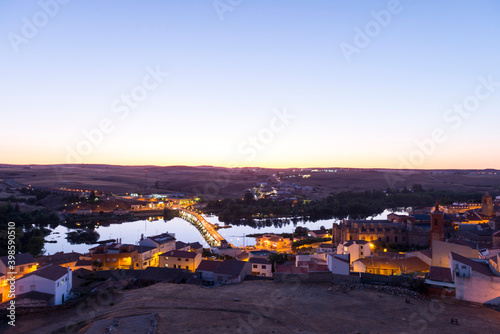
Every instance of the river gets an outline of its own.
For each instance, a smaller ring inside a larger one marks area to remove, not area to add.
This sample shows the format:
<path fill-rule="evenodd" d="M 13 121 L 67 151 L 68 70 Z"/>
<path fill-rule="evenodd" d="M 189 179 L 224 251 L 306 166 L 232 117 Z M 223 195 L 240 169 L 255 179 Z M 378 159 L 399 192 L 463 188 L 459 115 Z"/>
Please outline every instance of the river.
<path fill-rule="evenodd" d="M 165 223 L 162 219 L 156 220 L 142 220 L 108 225 L 110 226 L 99 226 L 95 229 L 100 235 L 99 240 L 120 239 L 122 243 L 137 244 L 143 234 L 145 237 L 167 232 L 174 233 L 177 240 L 188 243 L 198 241 L 205 247 L 209 247 L 196 228 L 186 221 L 180 218 L 175 218 Z M 335 219 L 315 221 L 299 222 L 295 225 L 290 223 L 281 227 L 268 227 L 256 228 L 249 226 L 240 225 L 229 228 L 223 228 L 218 231 L 227 241 L 235 246 L 247 246 L 255 244 L 255 239 L 250 237 L 243 237 L 248 234 L 274 232 L 272 233 L 289 233 L 293 232 L 296 226 L 302 226 L 311 229 L 319 229 L 322 225 L 326 228 L 331 228 L 332 224 L 339 222 Z M 51 234 L 44 239 L 47 241 L 55 241 L 55 243 L 45 242 L 45 255 L 57 253 L 58 252 L 69 252 L 73 251 L 81 253 L 87 253 L 88 249 L 98 245 L 76 244 L 70 244 L 66 239 L 66 233 L 74 230 L 61 225 L 52 230 Z M 212 223 L 217 223 L 222 226 L 225 224 L 218 221 L 218 216 L 205 216 L 206 220 Z M 381 214 L 373 217 L 373 219 L 385 219 L 391 211 L 386 210 Z M 398 212 L 396 213 L 406 214 L 406 212 Z"/>

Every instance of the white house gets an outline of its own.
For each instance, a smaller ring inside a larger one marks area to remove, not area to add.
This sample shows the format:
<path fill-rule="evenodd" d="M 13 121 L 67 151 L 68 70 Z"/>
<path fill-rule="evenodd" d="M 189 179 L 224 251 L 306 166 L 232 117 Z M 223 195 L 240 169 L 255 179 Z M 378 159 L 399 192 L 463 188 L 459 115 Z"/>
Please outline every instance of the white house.
<path fill-rule="evenodd" d="M 469 259 L 451 251 L 449 260 L 455 284 L 456 299 L 461 300 L 496 305 L 500 305 L 500 277 L 496 271 L 491 268 L 487 260 L 475 259 Z"/>
<path fill-rule="evenodd" d="M 57 265 L 51 264 L 26 275 L 16 281 L 16 297 L 20 297 L 22 300 L 22 295 L 34 291 L 52 295 L 54 297 L 47 303 L 50 305 L 58 305 L 63 303 L 68 299 L 72 286 L 72 272 L 70 268 L 64 268 Z"/>
<path fill-rule="evenodd" d="M 15 276 L 16 280 L 24 275 L 34 271 L 37 269 L 37 262 L 30 253 L 22 253 L 20 254 L 16 254 L 13 256 L 4 256 L 0 257 L 0 272 L 5 274 L 9 272 L 16 272 Z M 10 268 L 11 264 L 14 268 L 12 271 Z"/>
<path fill-rule="evenodd" d="M 252 268 L 252 275 L 257 276 L 273 277 L 272 276 L 272 265 L 268 260 L 260 258 L 252 258 L 247 261 L 251 264 Z"/>
<path fill-rule="evenodd" d="M 211 261 L 203 260 L 198 267 L 196 271 L 197 277 L 213 284 L 230 284 L 239 283 L 243 281 L 247 275 L 252 275 L 252 270 L 249 262 L 231 260 L 221 261 Z"/>
<path fill-rule="evenodd" d="M 197 266 L 196 273 L 198 278 L 201 279 L 206 282 L 210 282 L 212 283 L 215 281 L 214 276 L 214 271 L 215 271 L 217 267 L 222 261 L 218 261 L 202 260 L 198 267 Z"/>
<path fill-rule="evenodd" d="M 164 253 L 176 249 L 176 241 L 175 237 L 168 233 L 164 233 L 162 234 L 148 237 L 139 241 L 139 245 L 157 248 L 157 253 Z"/>
<path fill-rule="evenodd" d="M 348 255 L 327 254 L 327 265 L 329 270 L 334 274 L 345 275 L 349 275 L 350 271 L 350 265 L 348 257 Z"/>
<path fill-rule="evenodd" d="M 371 256 L 370 242 L 363 240 L 351 240 L 337 246 L 337 254 L 342 255 L 349 255 L 350 264 L 359 259 Z"/>
<path fill-rule="evenodd" d="M 140 245 L 133 246 L 137 252 L 138 259 L 136 263 L 136 269 L 143 270 L 150 266 L 153 267 L 159 267 L 159 262 L 158 249 L 155 247 Z"/>

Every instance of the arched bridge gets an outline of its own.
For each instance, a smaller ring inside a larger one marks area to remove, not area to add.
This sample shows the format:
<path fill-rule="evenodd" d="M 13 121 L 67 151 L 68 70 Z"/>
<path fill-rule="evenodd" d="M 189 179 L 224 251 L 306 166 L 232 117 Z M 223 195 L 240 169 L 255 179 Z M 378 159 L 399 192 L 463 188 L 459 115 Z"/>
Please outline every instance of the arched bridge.
<path fill-rule="evenodd" d="M 227 242 L 217 231 L 212 224 L 207 221 L 199 214 L 195 212 L 188 210 L 184 208 L 179 208 L 179 217 L 187 221 L 196 227 L 210 246 L 213 247 L 218 247 Z"/>

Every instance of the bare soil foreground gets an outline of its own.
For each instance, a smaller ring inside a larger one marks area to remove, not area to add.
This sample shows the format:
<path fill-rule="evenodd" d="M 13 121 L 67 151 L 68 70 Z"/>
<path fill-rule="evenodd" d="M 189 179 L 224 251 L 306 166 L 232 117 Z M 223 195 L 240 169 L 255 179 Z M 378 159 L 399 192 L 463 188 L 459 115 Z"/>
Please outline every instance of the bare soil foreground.
<path fill-rule="evenodd" d="M 158 284 L 142 289 L 120 292 L 112 296 L 103 296 L 94 304 L 89 301 L 57 313 L 45 314 L 19 315 L 16 321 L 16 327 L 7 330 L 7 334 L 20 333 L 74 333 L 104 333 L 102 325 L 121 324 L 114 333 L 147 333 L 147 325 L 144 319 L 150 319 L 152 314 L 158 314 L 157 333 L 164 333 L 371 333 L 482 333 L 499 333 L 500 323 L 500 313 L 492 309 L 448 300 L 432 299 L 411 299 L 408 304 L 405 297 L 371 291 L 358 291 L 340 292 L 330 289 L 331 284 L 278 283 L 266 281 L 249 281 L 238 285 L 210 288 L 191 285 Z M 66 325 L 78 322 L 77 328 L 66 330 Z M 450 323 L 451 318 L 458 319 L 458 325 Z"/>

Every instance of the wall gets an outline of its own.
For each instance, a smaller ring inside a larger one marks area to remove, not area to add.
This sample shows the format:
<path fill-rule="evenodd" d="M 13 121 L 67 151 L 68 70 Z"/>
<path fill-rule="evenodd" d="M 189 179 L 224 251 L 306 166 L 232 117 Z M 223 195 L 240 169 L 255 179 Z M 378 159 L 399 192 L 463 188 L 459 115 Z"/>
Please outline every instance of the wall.
<path fill-rule="evenodd" d="M 252 276 L 255 272 L 258 275 L 269 277 L 272 277 L 272 266 L 271 264 L 251 263 L 250 262 L 252 269 Z M 253 266 L 257 266 L 256 268 Z M 264 269 L 263 267 L 264 265 Z"/>
<path fill-rule="evenodd" d="M 192 271 L 190 272 L 194 272 L 200 263 L 202 259 L 201 253 L 192 253 L 197 255 L 195 258 L 185 258 L 174 256 L 169 256 L 163 255 L 159 257 L 159 267 L 177 268 L 186 269 Z"/>
<path fill-rule="evenodd" d="M 449 268 L 449 255 L 450 251 L 454 252 L 467 258 L 479 258 L 479 254 L 478 250 L 473 249 L 467 246 L 460 245 L 434 240 L 432 250 L 432 266 Z"/>
<path fill-rule="evenodd" d="M 345 275 L 349 275 L 349 263 L 341 260 L 330 254 L 327 258 L 327 265 L 329 270 L 334 274 Z"/>
<path fill-rule="evenodd" d="M 494 276 L 486 276 L 473 271 L 472 273 L 472 277 L 456 277 L 455 281 L 456 293 L 456 299 L 461 300 L 482 303 L 486 303 L 498 306 L 500 306 L 500 277 Z"/>
<path fill-rule="evenodd" d="M 365 284 L 378 283 L 382 283 L 386 284 L 391 285 L 403 286 L 406 281 L 407 281 L 407 277 L 403 276 L 393 275 L 381 275 L 366 273 L 361 273 L 361 282 Z"/>

